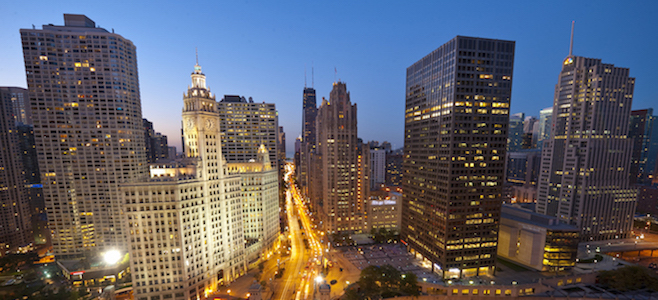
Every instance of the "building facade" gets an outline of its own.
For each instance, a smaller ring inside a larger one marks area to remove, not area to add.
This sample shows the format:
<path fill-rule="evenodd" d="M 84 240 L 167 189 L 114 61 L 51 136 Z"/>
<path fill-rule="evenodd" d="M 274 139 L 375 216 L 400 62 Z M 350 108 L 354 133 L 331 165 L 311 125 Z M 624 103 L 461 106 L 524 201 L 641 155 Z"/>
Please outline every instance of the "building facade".
<path fill-rule="evenodd" d="M 375 190 L 379 189 L 381 185 L 386 183 L 386 163 L 387 151 L 383 149 L 377 147 L 370 149 L 370 185 L 371 189 Z"/>
<path fill-rule="evenodd" d="M 579 230 L 574 226 L 562 223 L 556 218 L 536 213 L 531 210 L 514 205 L 504 204 L 501 210 L 501 217 L 499 235 L 498 255 L 539 271 L 560 271 L 574 267 L 576 262 L 579 238 Z"/>
<path fill-rule="evenodd" d="M 303 91 L 303 104 L 302 127 L 302 139 L 300 147 L 300 163 L 297 167 L 297 171 L 298 181 L 303 194 L 308 194 L 309 177 L 310 175 L 309 170 L 311 157 L 311 153 L 315 153 L 316 141 L 316 119 L 318 111 L 316 97 L 316 90 L 311 87 L 305 87 Z"/>
<path fill-rule="evenodd" d="M 537 212 L 557 217 L 563 222 L 579 227 L 581 240 L 603 240 L 629 237 L 636 204 L 636 190 L 631 188 L 629 180 L 632 146 L 632 140 L 627 136 L 635 79 L 629 76 L 629 69 L 603 63 L 601 60 L 571 55 L 571 51 L 564 61 L 555 90 L 553 113 L 553 130 L 549 139 L 544 141 L 542 152 L 542 162 L 539 182 Z"/>
<path fill-rule="evenodd" d="M 508 135 L 508 144 L 507 148 L 508 152 L 512 152 L 517 151 L 523 149 L 524 133 L 525 135 L 524 127 L 525 113 L 517 113 L 510 116 L 509 120 Z"/>
<path fill-rule="evenodd" d="M 552 117 L 553 107 L 550 107 L 540 110 L 539 125 L 538 135 L 536 144 L 537 143 L 538 148 L 542 148 L 543 141 L 549 138 L 551 133 L 552 121 Z"/>
<path fill-rule="evenodd" d="M 242 217 L 243 228 L 247 258 L 254 261 L 263 250 L 270 249 L 278 236 L 280 229 L 279 217 L 278 170 L 274 168 L 269 160 L 269 154 L 265 146 L 261 145 L 258 154 L 258 160 L 238 163 L 227 163 L 227 170 L 229 174 L 238 174 L 240 177 L 241 185 L 243 210 Z"/>
<path fill-rule="evenodd" d="M 256 161 L 261 144 L 265 145 L 270 155 L 269 159 L 275 169 L 278 167 L 277 151 L 278 129 L 278 114 L 274 103 L 255 103 L 252 98 L 247 99 L 239 96 L 225 95 L 223 99 L 217 103 L 221 123 L 219 125 L 222 132 L 222 148 L 223 154 L 227 162 L 244 162 L 252 159 Z"/>
<path fill-rule="evenodd" d="M 504 171 L 515 42 L 498 40 L 457 36 L 407 68 L 404 154 L 403 169 L 403 198 L 401 239 L 410 251 L 431 262 L 433 271 L 442 274 L 444 278 L 489 274 L 494 271 L 499 219 Z"/>
<path fill-rule="evenodd" d="M 324 99 L 318 110 L 316 121 L 317 136 L 315 154 L 312 160 L 313 172 L 311 199 L 313 209 L 318 213 L 324 229 L 330 233 L 343 232 L 362 232 L 364 223 L 366 205 L 363 191 L 359 192 L 359 183 L 366 184 L 358 172 L 359 164 L 359 150 L 361 146 L 357 137 L 357 109 L 356 104 L 352 104 L 344 82 L 335 82 L 329 100 Z M 369 156 L 361 156 L 361 160 L 366 160 Z"/>
<path fill-rule="evenodd" d="M 220 118 L 215 97 L 206 86 L 205 76 L 197 63 L 192 74 L 192 84 L 184 96 L 183 121 L 183 136 L 185 144 L 185 158 L 181 161 L 151 165 L 150 179 L 122 185 L 129 230 L 131 269 L 135 299 L 141 300 L 164 299 L 195 299 L 204 298 L 224 284 L 231 282 L 246 271 L 244 227 L 243 218 L 243 183 L 240 175 L 230 173 L 222 154 Z M 252 186 L 244 186 L 248 190 Z"/>
<path fill-rule="evenodd" d="M 53 237 L 53 249 L 57 259 L 75 258 L 112 249 L 127 250 L 123 207 L 120 202 L 119 183 L 141 180 L 148 176 L 147 166 L 145 162 L 141 107 L 136 54 L 136 49 L 132 42 L 119 35 L 95 26 L 92 20 L 83 15 L 64 14 L 65 26 L 43 25 L 42 29 L 20 29 L 34 129 L 35 140 L 43 186 L 43 194 L 48 214 L 49 224 Z"/>
<path fill-rule="evenodd" d="M 658 154 L 658 125 L 657 123 L 658 117 L 653 115 L 653 108 L 637 110 L 631 112 L 629 128 L 629 138 L 633 140 L 633 150 L 631 158 L 631 167 L 630 171 L 632 184 L 650 184 L 655 173 L 656 162 Z"/>
<path fill-rule="evenodd" d="M 0 255 L 4 255 L 5 251 L 13 252 L 19 248 L 31 244 L 34 240 L 32 233 L 30 199 L 26 186 L 27 182 L 23 165 L 20 143 L 20 135 L 17 125 L 14 108 L 16 93 L 7 88 L 0 88 L 0 245 L 2 249 Z"/>

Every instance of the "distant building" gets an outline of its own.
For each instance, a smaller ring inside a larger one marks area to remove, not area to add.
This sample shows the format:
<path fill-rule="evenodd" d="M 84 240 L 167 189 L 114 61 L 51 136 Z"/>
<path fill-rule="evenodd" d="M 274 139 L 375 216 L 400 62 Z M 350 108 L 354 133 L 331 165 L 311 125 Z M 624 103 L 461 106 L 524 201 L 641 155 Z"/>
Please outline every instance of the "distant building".
<path fill-rule="evenodd" d="M 541 148 L 544 140 L 550 138 L 552 122 L 552 117 L 553 107 L 549 107 L 541 110 L 539 119 L 538 128 L 538 132 L 536 142 L 538 148 Z"/>
<path fill-rule="evenodd" d="M 531 149 L 529 150 L 523 150 L 515 152 L 511 152 L 507 154 L 508 158 L 507 167 L 506 182 L 509 192 L 508 198 L 513 203 L 517 202 L 521 203 L 536 202 L 537 198 L 537 183 L 541 162 L 541 150 L 537 149 Z"/>
<path fill-rule="evenodd" d="M 169 152 L 168 141 L 167 136 L 163 135 L 159 132 L 155 132 L 152 122 L 148 121 L 147 119 L 143 119 L 144 132 L 145 140 L 145 147 L 147 159 L 147 163 L 153 163 L 163 159 L 170 159 Z M 175 156 L 170 158 L 175 158 Z"/>
<path fill-rule="evenodd" d="M 173 160 L 177 158 L 178 157 L 177 150 L 175 146 L 169 146 L 168 148 L 167 146 L 168 154 L 168 158 L 171 160 Z"/>
<path fill-rule="evenodd" d="M 629 69 L 607 64 L 598 59 L 575 56 L 570 53 L 563 62 L 558 82 L 555 89 L 551 137 L 543 142 L 542 162 L 539 181 L 537 212 L 559 218 L 561 222 L 574 225 L 580 230 L 580 238 L 587 241 L 626 238 L 630 236 L 635 209 L 637 192 L 631 187 L 629 178 L 633 141 L 628 136 L 628 131 L 635 79 L 629 76 Z"/>
<path fill-rule="evenodd" d="M 579 230 L 575 226 L 561 223 L 557 218 L 535 213 L 531 210 L 514 205 L 503 204 L 501 212 L 498 247 L 497 252 L 499 256 L 539 271 L 555 271 L 569 269 L 575 266 L 579 239 Z"/>
<path fill-rule="evenodd" d="M 268 151 L 270 161 L 276 170 L 278 167 L 278 153 L 277 144 L 279 127 L 278 122 L 278 114 L 274 103 L 255 103 L 251 97 L 248 100 L 244 97 L 229 95 L 225 95 L 223 99 L 216 103 L 220 118 L 220 124 L 222 144 L 222 152 L 227 162 L 243 162 L 252 159 L 256 159 L 261 145 L 265 145 Z"/>
<path fill-rule="evenodd" d="M 631 111 L 629 130 L 629 137 L 633 142 L 633 149 L 631 159 L 631 167 L 630 171 L 632 184 L 650 184 L 656 172 L 656 164 L 658 153 L 658 116 L 653 116 L 653 108 Z"/>
<path fill-rule="evenodd" d="M 370 199 L 368 201 L 368 222 L 367 232 L 371 232 L 372 229 L 384 228 L 388 230 L 394 231 L 399 233 L 401 223 L 402 211 L 402 197 L 401 193 L 394 191 L 387 191 L 385 188 L 371 193 Z"/>
<path fill-rule="evenodd" d="M 382 184 L 386 184 L 386 160 L 387 152 L 385 149 L 377 147 L 373 148 L 371 145 L 370 150 L 370 188 L 373 190 L 378 190 Z"/>
<path fill-rule="evenodd" d="M 308 194 L 308 189 L 311 173 L 311 160 L 316 148 L 316 137 L 317 133 L 316 128 L 316 120 L 318 111 L 316 97 L 316 91 L 314 88 L 305 86 L 303 93 L 303 104 L 302 127 L 302 131 L 300 149 L 300 157 L 299 164 L 296 164 L 298 181 L 303 194 Z"/>
<path fill-rule="evenodd" d="M 3 97 L 7 97 L 10 99 L 13 109 L 13 118 L 17 125 L 19 124 L 24 125 L 33 125 L 31 111 L 29 107 L 29 101 L 28 90 L 24 88 L 16 87 L 0 87 L 0 91 L 3 95 Z"/>
<path fill-rule="evenodd" d="M 655 217 L 658 216 L 658 186 L 648 186 L 644 185 L 642 186 L 638 186 L 637 209 L 637 213 L 648 213 Z"/>
<path fill-rule="evenodd" d="M 515 47 L 514 41 L 457 36 L 408 67 L 406 74 L 405 131 L 402 191 L 403 195 L 401 240 L 411 252 L 431 262 L 432 270 L 442 274 L 444 278 L 458 278 L 494 274 L 500 208 L 505 172 L 505 162 Z"/>
<path fill-rule="evenodd" d="M 510 115 L 509 120 L 508 135 L 507 144 L 507 151 L 512 152 L 517 151 L 523 149 L 523 145 L 524 127 L 523 123 L 525 118 L 525 113 L 517 113 Z"/>
<path fill-rule="evenodd" d="M 402 172 L 403 154 L 402 149 L 399 149 L 395 151 L 388 152 L 386 156 L 386 186 L 401 186 L 402 182 Z"/>
<path fill-rule="evenodd" d="M 19 140 L 19 132 L 17 128 L 17 122 L 14 116 L 14 103 L 15 93 L 6 88 L 0 88 L 0 241 L 1 257 L 6 252 L 13 252 L 32 243 L 34 239 L 32 233 L 30 204 L 23 164 Z"/>

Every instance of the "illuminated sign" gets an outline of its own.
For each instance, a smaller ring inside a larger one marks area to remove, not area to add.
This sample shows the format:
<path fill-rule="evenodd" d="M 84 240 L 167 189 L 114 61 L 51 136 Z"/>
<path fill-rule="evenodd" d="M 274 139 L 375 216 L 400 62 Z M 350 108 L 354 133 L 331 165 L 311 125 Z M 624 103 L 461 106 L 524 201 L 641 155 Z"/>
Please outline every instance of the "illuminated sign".
<path fill-rule="evenodd" d="M 79 271 L 75 272 L 71 272 L 70 274 L 75 276 L 76 275 L 82 275 L 86 272 L 84 271 Z"/>
<path fill-rule="evenodd" d="M 573 63 L 573 59 L 570 57 L 569 57 L 565 59 L 563 63 L 565 65 L 571 64 Z"/>

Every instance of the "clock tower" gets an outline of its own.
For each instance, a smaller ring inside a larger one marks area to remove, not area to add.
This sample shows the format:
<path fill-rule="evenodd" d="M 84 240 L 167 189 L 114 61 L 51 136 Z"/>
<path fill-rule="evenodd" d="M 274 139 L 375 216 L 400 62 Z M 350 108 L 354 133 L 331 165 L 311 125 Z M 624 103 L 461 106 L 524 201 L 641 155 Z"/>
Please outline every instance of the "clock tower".
<path fill-rule="evenodd" d="M 222 158 L 220 138 L 219 119 L 215 97 L 206 86 L 206 78 L 197 62 L 191 75 L 192 84 L 188 89 L 183 98 L 184 104 L 182 115 L 183 121 L 183 131 L 185 147 L 185 155 L 189 158 L 195 158 L 199 160 L 197 171 L 198 178 L 209 180 L 218 179 L 224 176 L 224 162 Z"/>

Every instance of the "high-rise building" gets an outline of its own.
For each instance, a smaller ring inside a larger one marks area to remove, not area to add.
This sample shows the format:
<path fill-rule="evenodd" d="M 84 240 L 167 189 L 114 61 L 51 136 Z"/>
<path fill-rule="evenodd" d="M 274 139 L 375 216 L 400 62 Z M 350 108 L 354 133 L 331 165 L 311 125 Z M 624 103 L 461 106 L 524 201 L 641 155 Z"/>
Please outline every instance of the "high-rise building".
<path fill-rule="evenodd" d="M 356 104 L 352 104 L 344 82 L 335 82 L 329 100 L 323 99 L 322 103 L 317 112 L 316 125 L 317 135 L 316 154 L 311 163 L 314 171 L 311 175 L 317 178 L 311 181 L 312 187 L 311 201 L 315 204 L 311 207 L 317 211 L 321 221 L 323 229 L 331 233 L 340 232 L 362 232 L 364 224 L 366 205 L 363 190 L 360 198 L 358 191 L 358 182 L 365 184 L 358 173 L 360 144 L 357 137 L 357 109 Z M 362 162 L 369 157 L 361 155 Z"/>
<path fill-rule="evenodd" d="M 537 212 L 559 218 L 561 222 L 575 225 L 581 232 L 580 236 L 582 240 L 602 240 L 629 237 L 636 204 L 636 190 L 631 188 L 629 180 L 632 140 L 627 137 L 635 79 L 629 76 L 629 69 L 604 63 L 599 59 L 588 58 L 572 55 L 572 50 L 562 63 L 562 68 L 555 89 L 553 112 L 553 124 L 550 138 L 544 141 L 538 191 Z"/>
<path fill-rule="evenodd" d="M 97 254 L 109 249 L 127 250 L 123 205 L 119 202 L 120 196 L 119 184 L 144 179 L 148 173 L 144 152 L 144 139 L 137 65 L 136 48 L 131 41 L 119 35 L 95 26 L 94 22 L 84 15 L 64 14 L 65 26 L 43 25 L 42 29 L 20 29 L 39 165 L 43 186 L 43 193 L 53 240 L 53 249 L 56 257 L 61 259 L 82 257 L 91 252 Z"/>
<path fill-rule="evenodd" d="M 169 152 L 168 141 L 167 136 L 163 135 L 159 132 L 155 132 L 152 122 L 148 121 L 147 119 L 143 119 L 144 132 L 145 140 L 145 151 L 148 163 L 153 163 L 159 160 L 164 159 L 169 159 Z"/>
<path fill-rule="evenodd" d="M 537 118 L 533 116 L 527 116 L 523 122 L 523 132 L 521 148 L 524 149 L 532 149 L 536 148 L 536 145 L 535 130 L 539 131 L 538 130 L 538 122 L 539 122 Z"/>
<path fill-rule="evenodd" d="M 197 299 L 207 297 L 209 292 L 217 290 L 220 285 L 232 282 L 246 270 L 242 188 L 243 182 L 240 174 L 231 174 L 222 153 L 220 118 L 215 97 L 206 86 L 206 79 L 197 63 L 192 74 L 192 85 L 184 96 L 183 123 L 185 158 L 179 161 L 151 165 L 149 180 L 122 184 L 126 210 L 131 248 L 130 261 L 135 299 Z"/>
<path fill-rule="evenodd" d="M 19 134 L 14 112 L 14 105 L 15 93 L 6 88 L 0 88 L 0 245 L 2 252 L 9 251 L 15 251 L 18 247 L 22 247 L 32 243 L 33 239 L 32 233 L 30 204 L 22 160 L 21 150 L 19 146 Z"/>
<path fill-rule="evenodd" d="M 240 174 L 242 197 L 241 201 L 243 205 L 242 219 L 246 254 L 247 261 L 255 260 L 262 251 L 272 247 L 277 237 L 280 230 L 279 215 L 279 206 L 278 171 L 269 160 L 269 154 L 265 146 L 261 145 L 256 160 L 252 160 L 244 162 L 239 162 L 227 163 L 227 172 L 230 174 Z"/>
<path fill-rule="evenodd" d="M 31 125 L 32 123 L 31 112 L 29 108 L 28 95 L 28 90 L 23 88 L 17 87 L 0 87 L 0 91 L 3 93 L 4 97 L 8 97 L 10 99 L 13 109 L 13 118 L 17 124 Z"/>
<path fill-rule="evenodd" d="M 387 154 L 386 150 L 376 147 L 374 148 L 370 148 L 370 186 L 373 191 L 379 189 L 381 184 L 385 184 L 386 180 L 386 158 Z"/>
<path fill-rule="evenodd" d="M 300 163 L 297 169 L 298 182 L 304 194 L 308 193 L 310 161 L 312 153 L 315 153 L 316 141 L 316 119 L 318 111 L 316 100 L 316 92 L 314 88 L 305 87 L 303 93 L 303 104 L 302 127 L 302 141 L 300 147 Z"/>
<path fill-rule="evenodd" d="M 221 101 L 217 102 L 218 110 L 220 117 L 220 128 L 222 131 L 222 148 L 223 154 L 227 162 L 243 162 L 257 159 L 259 150 L 261 145 L 265 145 L 269 154 L 269 160 L 275 169 L 278 167 L 277 151 L 278 129 L 278 114 L 274 103 L 255 103 L 251 97 L 248 100 L 244 97 L 229 95 L 225 95 Z"/>
<path fill-rule="evenodd" d="M 400 186 L 402 182 L 402 171 L 403 153 L 402 148 L 394 151 L 387 153 L 386 158 L 386 186 Z"/>
<path fill-rule="evenodd" d="M 517 151 L 523 148 L 524 126 L 525 113 L 517 113 L 510 115 L 509 120 L 507 147 L 507 152 L 512 152 Z"/>
<path fill-rule="evenodd" d="M 632 184 L 651 184 L 652 178 L 656 173 L 656 161 L 658 153 L 658 117 L 653 115 L 653 108 L 631 111 L 629 130 L 629 136 L 633 141 L 633 150 L 631 158 L 631 167 L 630 171 Z"/>
<path fill-rule="evenodd" d="M 552 114 L 554 108 L 551 107 L 540 110 L 539 124 L 537 141 L 536 144 L 541 149 L 543 141 L 549 138 L 551 133 L 552 121 Z"/>
<path fill-rule="evenodd" d="M 504 171 L 515 46 L 515 42 L 500 40 L 457 36 L 407 68 L 403 181 L 403 198 L 401 239 L 410 251 L 430 261 L 434 271 L 442 273 L 444 278 L 490 274 L 494 271 Z"/>

